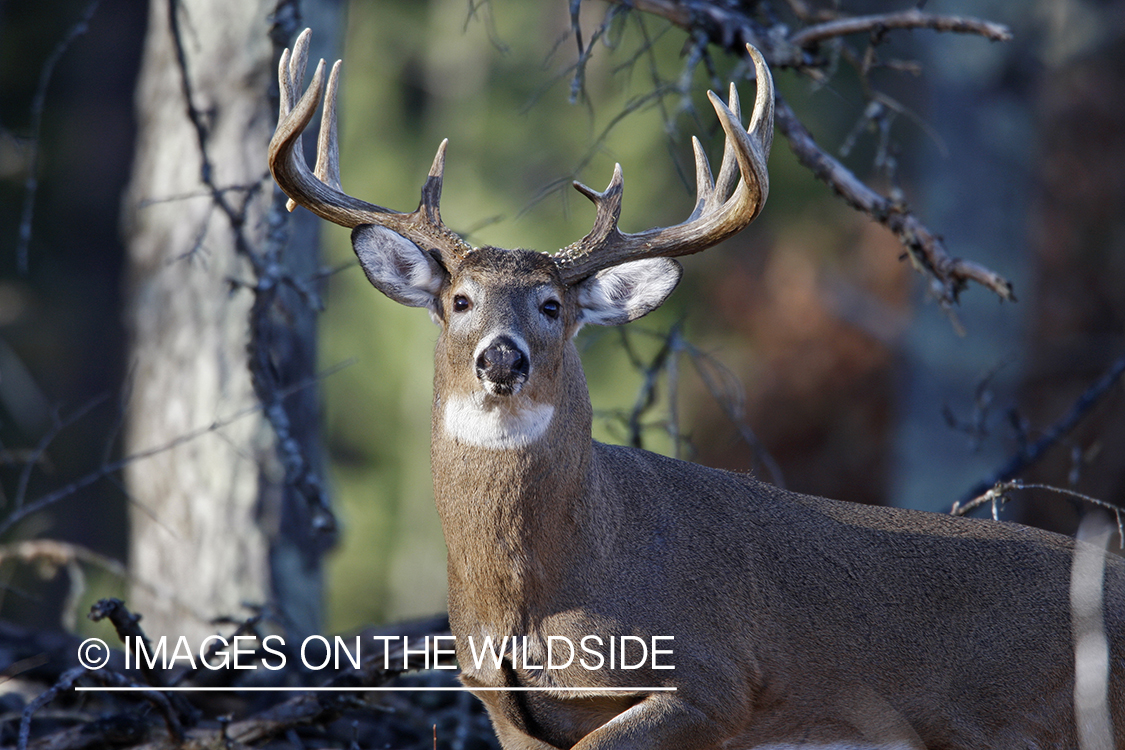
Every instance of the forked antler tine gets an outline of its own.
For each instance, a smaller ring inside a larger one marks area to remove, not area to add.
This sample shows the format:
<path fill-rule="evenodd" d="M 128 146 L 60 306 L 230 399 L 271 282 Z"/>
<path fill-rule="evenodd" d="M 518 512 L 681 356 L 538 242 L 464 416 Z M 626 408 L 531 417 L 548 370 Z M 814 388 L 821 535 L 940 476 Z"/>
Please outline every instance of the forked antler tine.
<path fill-rule="evenodd" d="M 573 183 L 574 187 L 594 203 L 596 208 L 596 215 L 593 228 L 584 239 L 595 245 L 603 244 L 615 233 L 619 234 L 617 225 L 620 217 L 623 189 L 623 175 L 621 165 L 616 163 L 611 180 L 605 191 L 598 192 L 577 181 Z"/>
<path fill-rule="evenodd" d="M 365 224 L 379 225 L 388 228 L 427 250 L 437 250 L 444 259 L 452 261 L 470 252 L 471 246 L 441 223 L 439 207 L 446 142 L 441 145 L 422 191 L 422 198 L 418 209 L 410 213 L 396 212 L 347 195 L 341 190 L 336 110 L 340 63 L 334 64 L 325 89 L 325 62 L 319 62 L 308 90 L 300 94 L 308 53 L 310 31 L 306 30 L 297 39 L 292 50 L 283 53 L 279 69 L 280 99 L 280 118 L 269 148 L 269 165 L 276 182 L 290 199 L 288 203 L 290 210 L 299 204 L 325 220 L 351 228 Z M 306 164 L 301 146 L 301 134 L 313 117 L 323 91 L 325 101 L 316 166 L 312 171 Z"/>
<path fill-rule="evenodd" d="M 726 136 L 723 160 L 717 180 L 713 180 L 709 165 L 698 140 L 693 139 L 696 167 L 697 199 L 693 213 L 681 224 L 633 234 L 623 234 L 617 229 L 623 187 L 618 166 L 606 192 L 598 193 L 578 183 L 574 186 L 594 202 L 597 208 L 594 228 L 585 237 L 565 248 L 555 258 L 565 284 L 573 284 L 603 269 L 631 260 L 655 257 L 670 257 L 699 252 L 738 232 L 753 220 L 760 211 L 768 192 L 766 161 L 772 141 L 773 113 L 773 84 L 769 70 L 759 51 L 747 45 L 757 73 L 757 95 L 749 129 L 742 129 L 738 96 L 732 83 L 728 106 L 712 92 L 708 94 Z"/>

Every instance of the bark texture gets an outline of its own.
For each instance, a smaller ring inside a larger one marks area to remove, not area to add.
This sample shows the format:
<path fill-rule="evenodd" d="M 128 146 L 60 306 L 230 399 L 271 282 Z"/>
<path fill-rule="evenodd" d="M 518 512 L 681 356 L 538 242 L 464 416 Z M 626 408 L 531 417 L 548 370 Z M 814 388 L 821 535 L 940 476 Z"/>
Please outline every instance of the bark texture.
<path fill-rule="evenodd" d="M 290 230 L 266 167 L 266 147 L 276 121 L 276 58 L 297 20 L 293 4 L 266 0 L 151 0 L 149 28 L 136 98 L 140 128 L 133 174 L 122 211 L 130 266 L 128 283 L 132 381 L 126 437 L 128 453 L 177 444 L 129 467 L 131 610 L 143 614 L 147 634 L 199 637 L 214 631 L 214 618 L 245 618 L 259 607 L 297 632 L 316 632 L 320 614 L 320 556 L 329 535 L 313 532 L 307 478 L 318 475 L 316 444 L 317 408 L 311 384 L 315 362 L 315 304 L 298 279 L 307 280 L 317 267 L 314 236 L 303 230 L 301 246 L 282 252 Z M 183 437 L 211 425 L 217 428 L 187 441 Z M 284 267 L 296 256 L 302 268 Z"/>

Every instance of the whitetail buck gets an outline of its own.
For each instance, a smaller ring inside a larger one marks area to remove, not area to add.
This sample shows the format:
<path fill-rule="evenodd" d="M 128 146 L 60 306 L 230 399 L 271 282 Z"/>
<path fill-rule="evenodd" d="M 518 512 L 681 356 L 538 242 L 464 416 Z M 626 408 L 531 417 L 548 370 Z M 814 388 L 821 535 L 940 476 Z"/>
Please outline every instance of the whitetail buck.
<path fill-rule="evenodd" d="M 301 156 L 300 135 L 311 119 L 324 87 L 324 62 L 298 102 L 308 48 L 304 34 L 281 64 L 282 115 L 269 151 L 275 180 L 292 200 L 331 222 L 350 227 L 355 251 L 372 285 L 399 303 L 426 308 L 441 330 L 436 347 L 432 431 L 432 477 L 448 550 L 449 608 L 463 683 L 479 691 L 504 748 L 900 748 L 1077 748 L 1074 650 L 1069 599 L 1074 540 L 1023 526 L 838 502 L 786 492 L 751 478 L 591 440 L 590 400 L 573 337 L 582 324 L 613 325 L 636 319 L 660 305 L 680 279 L 680 265 L 667 257 L 700 251 L 741 230 L 758 214 L 767 193 L 766 161 L 772 138 L 773 91 L 770 73 L 756 49 L 757 95 L 748 131 L 743 131 L 733 86 L 728 107 L 710 95 L 727 139 L 722 165 L 716 181 L 696 141 L 698 202 L 687 222 L 634 235 L 617 230 L 623 180 L 618 166 L 605 193 L 576 185 L 598 208 L 592 232 L 556 255 L 469 245 L 442 224 L 438 210 L 446 143 L 440 146 L 416 212 L 399 213 L 349 197 L 340 190 L 334 117 L 338 62 L 329 77 L 317 168 L 311 173 Z M 1109 644 L 1108 708 L 1119 748 L 1125 748 L 1125 566 L 1119 558 L 1106 558 L 1102 613 Z M 608 668 L 605 643 L 633 635 L 667 652 L 635 669 Z M 555 670 L 542 668 L 550 635 L 597 646 L 603 657 Z M 499 663 L 475 653 L 485 636 L 521 638 Z M 564 687 L 556 692 L 494 690 L 517 687 Z"/>

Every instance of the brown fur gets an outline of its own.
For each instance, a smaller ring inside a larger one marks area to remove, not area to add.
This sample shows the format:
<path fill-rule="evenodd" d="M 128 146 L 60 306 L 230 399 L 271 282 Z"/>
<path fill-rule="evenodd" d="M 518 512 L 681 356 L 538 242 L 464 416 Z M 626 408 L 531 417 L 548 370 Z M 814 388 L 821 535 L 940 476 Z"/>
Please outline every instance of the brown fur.
<path fill-rule="evenodd" d="M 1018 525 L 848 504 L 785 492 L 750 478 L 590 440 L 591 409 L 578 356 L 569 337 L 532 343 L 533 375 L 527 391 L 556 404 L 556 415 L 543 439 L 519 450 L 489 450 L 448 438 L 442 426 L 443 395 L 477 385 L 465 376 L 465 361 L 476 341 L 454 339 L 444 329 L 437 346 L 432 454 L 436 499 L 449 551 L 450 614 L 466 685 L 676 686 L 674 693 L 566 697 L 540 693 L 481 693 L 505 748 L 582 747 L 708 748 L 810 743 L 941 748 L 1074 747 L 1073 658 L 1069 610 L 1069 579 L 1073 540 Z M 548 636 L 672 635 L 674 670 L 583 670 L 473 669 L 466 636 L 528 636 L 541 651 Z M 1107 561 L 1105 613 L 1114 667 L 1110 688 L 1119 749 L 1125 746 L 1125 564 L 1111 556 Z M 539 272 L 508 261 L 501 272 L 478 263 L 461 270 L 501 294 L 503 314 L 524 331 L 534 328 L 511 311 L 520 285 L 548 283 Z M 444 307 L 461 282 L 455 277 L 443 293 Z"/>

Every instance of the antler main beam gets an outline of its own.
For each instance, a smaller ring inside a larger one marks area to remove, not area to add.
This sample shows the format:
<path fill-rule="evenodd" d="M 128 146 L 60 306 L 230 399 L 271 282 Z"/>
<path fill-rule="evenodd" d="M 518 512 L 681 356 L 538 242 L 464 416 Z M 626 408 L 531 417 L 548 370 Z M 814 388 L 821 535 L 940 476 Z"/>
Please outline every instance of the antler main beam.
<path fill-rule="evenodd" d="M 269 166 L 276 182 L 290 199 L 288 206 L 290 210 L 299 204 L 324 219 L 349 228 L 367 224 L 383 226 L 407 238 L 425 250 L 437 249 L 446 262 L 462 257 L 471 250 L 471 246 L 441 222 L 439 206 L 447 140 L 441 143 L 422 190 L 419 207 L 411 213 L 398 212 L 357 199 L 341 190 L 336 117 L 336 96 L 341 63 L 337 60 L 329 74 L 319 137 L 316 168 L 312 172 L 305 161 L 301 145 L 301 134 L 311 121 L 324 89 L 325 60 L 319 62 L 308 90 L 300 96 L 308 55 L 310 30 L 306 29 L 297 39 L 292 49 L 284 52 L 279 66 L 280 106 L 279 122 L 269 147 Z"/>
<path fill-rule="evenodd" d="M 695 209 L 686 221 L 674 226 L 652 229 L 636 234 L 625 234 L 618 230 L 623 184 L 621 166 L 616 164 L 612 180 L 604 192 L 597 192 L 575 181 L 574 186 L 595 204 L 597 212 L 593 228 L 585 237 L 560 251 L 556 258 L 565 283 L 573 284 L 603 269 L 631 260 L 653 257 L 671 257 L 699 252 L 742 230 L 758 215 L 768 195 L 768 177 L 766 163 L 772 145 L 774 110 L 774 92 L 771 74 L 760 52 L 750 44 L 746 46 L 755 67 L 758 88 L 748 130 L 742 130 L 740 109 L 736 87 L 731 83 L 728 105 L 712 92 L 707 92 L 726 134 L 724 153 L 718 176 L 714 180 L 700 142 L 693 136 L 696 170 L 697 196 Z"/>

